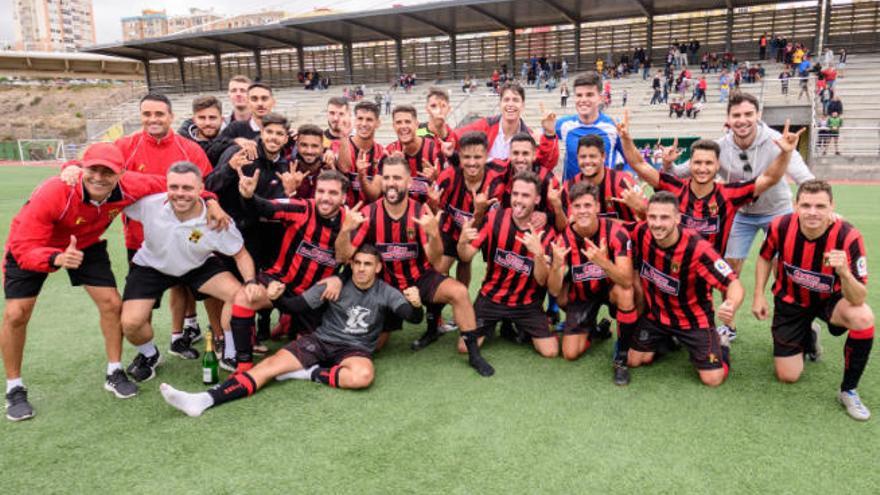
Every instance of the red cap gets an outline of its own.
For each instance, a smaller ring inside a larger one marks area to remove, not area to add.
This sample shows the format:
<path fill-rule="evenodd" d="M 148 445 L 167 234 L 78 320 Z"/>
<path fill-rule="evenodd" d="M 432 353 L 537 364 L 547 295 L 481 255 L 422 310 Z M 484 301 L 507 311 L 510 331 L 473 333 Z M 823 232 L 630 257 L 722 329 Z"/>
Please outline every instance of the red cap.
<path fill-rule="evenodd" d="M 112 170 L 116 173 L 122 172 L 124 165 L 124 158 L 119 148 L 112 143 L 100 142 L 91 145 L 87 148 L 82 158 L 82 167 L 86 168 L 94 166 L 103 166 Z"/>

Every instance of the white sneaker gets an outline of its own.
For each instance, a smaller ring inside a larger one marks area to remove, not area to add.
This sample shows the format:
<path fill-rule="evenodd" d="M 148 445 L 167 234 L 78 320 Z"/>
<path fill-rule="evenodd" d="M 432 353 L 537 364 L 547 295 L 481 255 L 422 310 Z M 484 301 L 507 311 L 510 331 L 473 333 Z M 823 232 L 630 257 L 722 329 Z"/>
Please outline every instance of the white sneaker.
<path fill-rule="evenodd" d="M 458 331 L 459 327 L 453 319 L 448 320 L 443 322 L 444 323 L 438 327 L 439 333 L 443 334 Z"/>
<path fill-rule="evenodd" d="M 722 347 L 723 346 L 729 347 L 731 342 L 736 338 L 736 331 L 725 325 L 716 326 L 716 330 L 719 336 Z"/>
<path fill-rule="evenodd" d="M 862 403 L 856 389 L 851 389 L 853 390 L 840 391 L 838 395 L 838 401 L 846 410 L 849 416 L 856 420 L 862 421 L 866 421 L 870 419 L 871 414 L 868 408 Z"/>

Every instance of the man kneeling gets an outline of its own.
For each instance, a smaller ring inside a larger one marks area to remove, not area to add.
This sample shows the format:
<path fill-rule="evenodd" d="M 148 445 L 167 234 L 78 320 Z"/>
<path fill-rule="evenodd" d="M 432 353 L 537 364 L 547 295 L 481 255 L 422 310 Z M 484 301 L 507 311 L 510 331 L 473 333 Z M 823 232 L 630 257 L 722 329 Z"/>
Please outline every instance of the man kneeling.
<path fill-rule="evenodd" d="M 365 243 L 356 252 L 351 262 L 352 278 L 344 283 L 337 301 L 322 300 L 325 284 L 319 283 L 299 296 L 286 296 L 275 303 L 287 312 L 294 313 L 314 310 L 324 307 L 323 321 L 314 333 L 302 336 L 248 371 L 231 375 L 226 382 L 205 392 L 192 394 L 179 391 L 164 382 L 160 388 L 162 395 L 169 404 L 190 416 L 200 416 L 207 408 L 251 395 L 273 378 L 280 380 L 293 379 L 313 380 L 333 387 L 356 389 L 370 387 L 374 376 L 372 354 L 384 325 L 385 314 L 389 312 L 412 323 L 419 323 L 423 317 L 423 311 L 417 287 L 408 287 L 402 293 L 376 278 L 382 268 L 382 262 L 376 247 Z M 268 290 L 270 298 L 277 299 L 284 291 L 284 285 L 278 282 L 271 282 Z"/>

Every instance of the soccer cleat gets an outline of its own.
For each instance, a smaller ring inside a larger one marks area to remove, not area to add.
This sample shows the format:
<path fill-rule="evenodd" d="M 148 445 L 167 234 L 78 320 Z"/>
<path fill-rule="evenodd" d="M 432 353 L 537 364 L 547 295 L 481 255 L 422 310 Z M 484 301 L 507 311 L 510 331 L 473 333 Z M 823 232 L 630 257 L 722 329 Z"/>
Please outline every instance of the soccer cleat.
<path fill-rule="evenodd" d="M 729 343 L 736 339 L 737 335 L 737 331 L 723 324 L 715 328 L 717 332 L 722 339 L 722 342 L 727 342 L 727 344 L 721 344 L 724 345 L 729 345 Z"/>
<path fill-rule="evenodd" d="M 441 334 L 455 332 L 459 331 L 459 327 L 453 319 L 447 321 L 443 321 L 438 325 L 438 329 Z"/>
<path fill-rule="evenodd" d="M 6 394 L 6 418 L 12 421 L 20 421 L 29 419 L 33 417 L 35 413 L 27 398 L 27 389 L 22 386 L 15 387 Z"/>
<path fill-rule="evenodd" d="M 161 354 L 157 350 L 156 354 L 149 358 L 141 353 L 138 353 L 126 370 L 128 375 L 137 382 L 145 382 L 156 376 L 156 369 L 162 362 Z"/>
<path fill-rule="evenodd" d="M 410 348 L 414 351 L 418 351 L 423 349 L 427 347 L 435 342 L 439 339 L 439 333 L 435 331 L 426 331 L 424 334 L 414 341 L 412 343 Z"/>
<path fill-rule="evenodd" d="M 613 367 L 614 371 L 614 384 L 618 386 L 627 386 L 630 382 L 630 375 L 628 367 L 623 362 L 619 361 L 614 361 Z"/>
<path fill-rule="evenodd" d="M 219 360 L 219 364 L 220 368 L 230 372 L 235 372 L 237 368 L 237 361 L 233 358 L 224 357 Z"/>
<path fill-rule="evenodd" d="M 862 403 L 856 390 L 852 389 L 853 390 L 840 391 L 838 395 L 838 401 L 846 410 L 849 416 L 856 420 L 862 421 L 866 421 L 870 419 L 871 414 L 868 408 Z"/>
<path fill-rule="evenodd" d="M 192 347 L 191 342 L 185 334 L 172 342 L 169 349 L 170 354 L 180 357 L 181 359 L 190 360 L 198 359 L 200 355 L 196 349 Z"/>
<path fill-rule="evenodd" d="M 104 386 L 105 390 L 113 393 L 117 398 L 124 399 L 133 397 L 137 395 L 138 389 L 137 385 L 130 381 L 128 377 L 122 369 L 118 369 L 106 376 L 106 380 Z"/>
<path fill-rule="evenodd" d="M 811 325 L 810 332 L 811 330 L 810 339 L 810 349 L 806 349 L 806 355 L 809 360 L 813 362 L 820 361 L 823 349 L 820 342 L 821 326 L 815 320 Z"/>
<path fill-rule="evenodd" d="M 593 340 L 605 340 L 611 337 L 611 322 L 607 318 L 603 318 L 590 333 Z"/>
<path fill-rule="evenodd" d="M 183 333 L 184 337 L 188 337 L 191 344 L 195 344 L 204 338 L 202 334 L 199 325 L 194 326 L 184 326 Z"/>

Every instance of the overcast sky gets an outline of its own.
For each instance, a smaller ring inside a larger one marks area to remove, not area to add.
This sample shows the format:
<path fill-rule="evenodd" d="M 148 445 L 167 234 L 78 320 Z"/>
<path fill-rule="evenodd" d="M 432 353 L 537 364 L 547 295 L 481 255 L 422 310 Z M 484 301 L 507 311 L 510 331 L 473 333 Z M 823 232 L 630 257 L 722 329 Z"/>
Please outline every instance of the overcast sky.
<path fill-rule="evenodd" d="M 206 2 L 197 2 L 193 0 L 132 0 L 125 2 L 114 0 L 93 0 L 96 24 L 97 43 L 106 43 L 122 40 L 120 18 L 137 15 L 144 9 L 165 9 L 169 15 L 185 14 L 191 6 L 204 6 Z M 429 0 L 293 0 L 285 2 L 277 0 L 252 0 L 245 2 L 238 0 L 212 0 L 211 4 L 217 14 L 237 14 L 268 9 L 279 9 L 291 13 L 299 13 L 319 7 L 326 7 L 351 11 L 390 7 L 394 4 L 402 4 L 409 5 L 423 3 Z M 0 16 L 0 40 L 13 40 L 13 21 L 11 15 Z M 0 12 L 11 12 L 13 0 L 0 0 Z"/>

